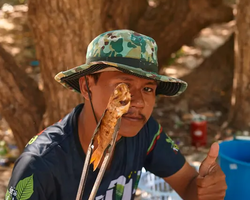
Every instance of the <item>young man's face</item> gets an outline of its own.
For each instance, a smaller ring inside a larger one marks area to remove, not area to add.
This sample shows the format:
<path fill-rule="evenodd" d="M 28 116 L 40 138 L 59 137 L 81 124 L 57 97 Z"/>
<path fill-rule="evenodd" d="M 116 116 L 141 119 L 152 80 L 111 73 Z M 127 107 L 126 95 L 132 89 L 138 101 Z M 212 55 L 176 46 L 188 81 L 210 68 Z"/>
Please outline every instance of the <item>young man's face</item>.
<path fill-rule="evenodd" d="M 152 113 L 155 102 L 155 93 L 157 85 L 155 81 L 141 78 L 131 75 L 126 74 L 121 72 L 105 72 L 101 73 L 97 83 L 91 86 L 92 100 L 93 104 L 98 120 L 102 115 L 107 106 L 110 96 L 113 92 L 116 86 L 120 83 L 126 83 L 129 87 L 131 95 L 131 102 L 130 107 L 128 113 L 123 116 L 122 119 L 121 126 L 119 131 L 119 135 L 127 137 L 131 137 L 136 135 L 147 121 Z"/>

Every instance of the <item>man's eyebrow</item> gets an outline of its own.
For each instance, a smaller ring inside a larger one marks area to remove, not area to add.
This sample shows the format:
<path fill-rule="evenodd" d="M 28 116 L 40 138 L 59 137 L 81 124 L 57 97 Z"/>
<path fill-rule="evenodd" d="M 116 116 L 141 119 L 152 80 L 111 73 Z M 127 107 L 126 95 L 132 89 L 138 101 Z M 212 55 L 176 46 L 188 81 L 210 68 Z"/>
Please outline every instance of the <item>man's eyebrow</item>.
<path fill-rule="evenodd" d="M 133 81 L 133 79 L 128 77 L 118 76 L 117 79 L 124 81 Z"/>
<path fill-rule="evenodd" d="M 126 77 L 120 76 L 122 77 L 117 77 L 117 79 L 124 81 L 134 81 L 134 79 L 127 77 Z M 157 85 L 157 81 L 153 80 L 151 81 L 149 81 L 144 84 L 146 85 Z"/>

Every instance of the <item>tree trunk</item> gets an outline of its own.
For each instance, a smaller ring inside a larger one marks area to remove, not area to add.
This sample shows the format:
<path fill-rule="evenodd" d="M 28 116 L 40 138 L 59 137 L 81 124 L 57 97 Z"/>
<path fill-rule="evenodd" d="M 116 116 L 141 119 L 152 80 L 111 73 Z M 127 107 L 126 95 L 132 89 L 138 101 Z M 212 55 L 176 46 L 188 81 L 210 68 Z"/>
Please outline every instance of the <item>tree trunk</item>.
<path fill-rule="evenodd" d="M 183 43 L 191 41 L 194 36 L 205 26 L 215 22 L 222 22 L 232 20 L 232 10 L 222 4 L 221 0 L 202 0 L 198 1 L 190 0 L 159 0 L 159 4 L 155 7 L 149 6 L 147 0 L 105 1 L 95 0 L 91 1 L 83 0 L 33 0 L 29 2 L 29 20 L 34 34 L 36 45 L 37 57 L 40 62 L 41 71 L 44 84 L 44 90 L 47 108 L 46 113 L 48 120 L 47 125 L 51 124 L 58 120 L 62 117 L 81 101 L 81 96 L 72 92 L 61 88 L 63 87 L 54 81 L 54 76 L 59 72 L 76 66 L 85 63 L 85 58 L 86 48 L 89 42 L 95 37 L 102 32 L 114 29 L 133 29 L 137 31 L 154 37 L 158 43 L 159 47 L 159 57 L 160 61 L 168 58 L 171 53 L 179 49 Z"/>
<path fill-rule="evenodd" d="M 177 97 L 171 98 L 160 98 L 158 101 L 158 108 L 163 108 L 167 105 L 173 105 L 178 110 L 182 110 L 183 104 L 185 109 L 183 112 L 188 112 L 193 110 L 199 113 L 200 112 L 211 110 L 212 111 L 220 111 L 224 114 L 228 114 L 230 107 L 230 101 L 232 90 L 233 81 L 234 61 L 234 36 L 232 35 L 226 42 L 225 44 L 220 47 L 208 58 L 198 67 L 193 71 L 189 74 L 180 78 L 188 83 L 188 87 L 186 91 L 181 95 Z M 221 121 L 226 120 L 224 117 Z"/>
<path fill-rule="evenodd" d="M 108 30 L 124 28 L 128 28 L 133 21 L 132 20 L 140 14 L 143 9 L 147 6 L 146 1 L 142 0 L 135 1 L 131 0 L 123 1 L 101 1 L 97 0 L 93 1 L 81 0 L 33 0 L 29 2 L 29 18 L 34 34 L 36 45 L 37 57 L 40 62 L 41 71 L 44 84 L 44 90 L 47 108 L 46 113 L 48 120 L 47 125 L 51 124 L 58 120 L 62 117 L 74 107 L 81 102 L 81 96 L 68 90 L 62 88 L 62 86 L 54 81 L 54 76 L 59 72 L 83 64 L 85 60 L 86 49 L 89 42 L 99 34 Z"/>
<path fill-rule="evenodd" d="M 234 34 L 225 42 L 225 44 L 220 47 L 208 58 L 196 69 L 190 74 L 181 78 L 189 84 L 187 91 L 181 97 L 188 101 L 189 108 L 196 111 L 202 108 L 210 109 L 214 111 L 220 110 L 224 113 L 228 113 L 230 106 L 230 100 L 232 92 L 233 79 L 234 63 Z"/>
<path fill-rule="evenodd" d="M 20 69 L 15 62 L 13 57 L 0 46 L 0 106 L 0 110 L 1 114 L 6 120 L 11 128 L 18 146 L 21 151 L 27 143 L 39 130 L 39 126 L 42 121 L 44 110 L 45 112 L 45 104 L 44 99 L 42 93 L 38 88 L 37 83 Z"/>
<path fill-rule="evenodd" d="M 235 55 L 235 64 L 234 79 L 232 99 L 231 101 L 232 105 L 230 117 L 231 125 L 235 128 L 239 130 L 246 130 L 250 131 L 250 56 L 249 58 L 250 52 L 250 29 L 249 31 L 250 23 L 250 0 L 240 0 L 237 5 L 236 26 Z"/>

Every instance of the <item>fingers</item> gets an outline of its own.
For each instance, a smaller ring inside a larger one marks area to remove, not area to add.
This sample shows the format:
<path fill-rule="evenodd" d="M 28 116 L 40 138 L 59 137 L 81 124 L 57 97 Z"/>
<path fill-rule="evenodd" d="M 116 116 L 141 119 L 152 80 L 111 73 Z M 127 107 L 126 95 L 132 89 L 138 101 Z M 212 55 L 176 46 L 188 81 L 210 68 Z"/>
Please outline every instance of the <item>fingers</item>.
<path fill-rule="evenodd" d="M 221 169 L 218 165 L 215 165 L 213 169 L 210 173 L 210 174 L 204 177 L 200 176 L 197 177 L 197 186 L 200 187 L 206 187 L 216 184 L 216 183 L 221 181 L 225 182 L 225 175 Z"/>
<path fill-rule="evenodd" d="M 203 161 L 199 170 L 199 175 L 203 177 L 207 175 L 212 169 L 216 163 L 216 160 L 218 156 L 219 152 L 219 144 L 217 143 L 213 143 L 209 151 L 207 156 L 204 161 Z"/>
<path fill-rule="evenodd" d="M 199 200 L 224 200 L 224 199 L 226 192 L 227 187 L 225 177 L 225 175 L 220 167 L 216 162 L 219 152 L 219 144 L 217 143 L 213 143 L 209 151 L 207 156 L 203 162 L 202 163 L 199 170 L 199 175 L 196 180 L 197 187 L 198 197 Z"/>
<path fill-rule="evenodd" d="M 226 192 L 227 187 L 225 177 L 225 175 L 221 169 L 219 165 L 215 164 L 213 169 L 209 174 L 204 177 L 202 177 L 199 175 L 196 180 L 197 187 L 198 197 L 199 200 L 224 200 L 224 199 Z"/>
<path fill-rule="evenodd" d="M 224 183 L 223 179 L 222 181 L 218 182 L 213 185 L 206 187 L 198 187 L 198 195 L 200 196 L 205 195 L 214 194 L 226 191 L 227 187 Z"/>
<path fill-rule="evenodd" d="M 218 192 L 214 194 L 211 194 L 201 195 L 197 198 L 200 200 L 224 200 L 224 199 L 226 192 L 224 191 L 220 191 L 222 192 Z"/>
<path fill-rule="evenodd" d="M 215 142 L 215 143 L 212 144 L 210 150 L 206 159 L 208 163 L 211 163 L 216 162 L 217 156 L 218 158 L 219 150 L 219 144 Z"/>

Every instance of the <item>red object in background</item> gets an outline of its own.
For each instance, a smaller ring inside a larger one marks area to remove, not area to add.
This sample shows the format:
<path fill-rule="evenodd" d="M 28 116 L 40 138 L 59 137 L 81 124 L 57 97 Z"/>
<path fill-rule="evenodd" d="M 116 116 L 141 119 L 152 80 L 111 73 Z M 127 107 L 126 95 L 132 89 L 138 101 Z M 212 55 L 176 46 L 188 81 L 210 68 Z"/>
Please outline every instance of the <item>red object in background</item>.
<path fill-rule="evenodd" d="M 198 147 L 202 146 L 206 146 L 207 142 L 207 121 L 205 120 L 195 120 L 193 121 L 192 121 L 190 126 L 191 130 L 192 145 Z"/>

